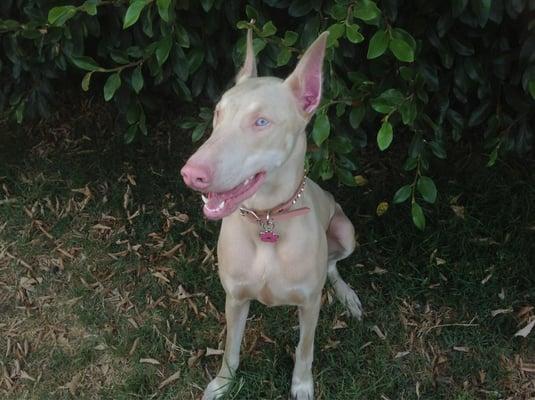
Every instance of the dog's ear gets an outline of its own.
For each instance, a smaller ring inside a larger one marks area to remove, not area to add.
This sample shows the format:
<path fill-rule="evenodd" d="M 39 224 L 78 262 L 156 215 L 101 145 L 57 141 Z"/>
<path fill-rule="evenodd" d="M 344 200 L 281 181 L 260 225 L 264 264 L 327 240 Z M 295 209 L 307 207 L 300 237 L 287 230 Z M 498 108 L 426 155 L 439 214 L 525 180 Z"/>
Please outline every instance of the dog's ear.
<path fill-rule="evenodd" d="M 236 77 L 236 83 L 238 84 L 249 78 L 256 77 L 257 73 L 256 61 L 254 52 L 253 43 L 252 29 L 248 29 L 246 42 L 246 55 L 244 63 L 242 67 L 238 73 Z"/>
<path fill-rule="evenodd" d="M 300 108 L 306 116 L 311 117 L 321 101 L 322 77 L 322 70 L 325 53 L 326 41 L 329 33 L 326 31 L 321 34 L 312 44 L 307 50 L 297 65 L 295 69 L 286 80 L 284 84 L 287 84 L 297 100 Z"/>

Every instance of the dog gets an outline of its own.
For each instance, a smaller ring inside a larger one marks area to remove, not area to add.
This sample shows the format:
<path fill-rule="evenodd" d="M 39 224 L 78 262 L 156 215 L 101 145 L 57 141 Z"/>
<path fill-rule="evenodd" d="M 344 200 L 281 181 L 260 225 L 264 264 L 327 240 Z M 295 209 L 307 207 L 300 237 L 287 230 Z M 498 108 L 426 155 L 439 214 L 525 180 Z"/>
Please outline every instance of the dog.
<path fill-rule="evenodd" d="M 225 350 L 220 371 L 205 389 L 202 400 L 211 400 L 223 397 L 239 364 L 239 353 L 251 299 L 269 306 L 293 305 L 298 307 L 300 330 L 291 385 L 291 399 L 310 400 L 315 396 L 312 372 L 314 337 L 320 309 L 322 290 L 328 276 L 338 298 L 346 305 L 351 315 L 358 319 L 362 316 L 362 306 L 358 296 L 339 275 L 336 263 L 350 255 L 355 247 L 354 227 L 332 196 L 306 176 L 304 166 L 307 141 L 305 129 L 320 103 L 322 88 L 322 70 L 328 32 L 322 33 L 306 51 L 291 74 L 284 80 L 273 77 L 258 77 L 251 30 L 247 34 L 245 61 L 236 78 L 236 84 L 223 94 L 214 111 L 212 135 L 188 160 L 180 172 L 187 186 L 202 193 L 204 203 L 203 212 L 208 219 L 222 221 L 217 250 L 219 277 L 226 293 L 225 313 L 227 328 Z"/>

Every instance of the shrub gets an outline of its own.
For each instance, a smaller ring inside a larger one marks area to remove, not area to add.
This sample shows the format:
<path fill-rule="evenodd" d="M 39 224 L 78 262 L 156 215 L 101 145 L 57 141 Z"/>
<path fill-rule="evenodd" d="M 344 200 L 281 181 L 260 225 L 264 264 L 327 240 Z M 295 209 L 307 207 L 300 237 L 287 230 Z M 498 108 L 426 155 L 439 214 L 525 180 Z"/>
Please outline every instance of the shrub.
<path fill-rule="evenodd" d="M 4 0 L 0 5 L 0 30 L 3 52 L 0 56 L 0 109 L 20 122 L 26 118 L 47 117 L 56 97 L 75 79 L 81 79 L 81 90 L 101 91 L 105 101 L 112 102 L 118 111 L 117 124 L 124 129 L 127 143 L 148 132 L 146 116 L 172 104 L 174 112 L 192 115 L 182 110 L 198 106 L 198 117 L 182 117 L 181 128 L 192 131 L 193 140 L 199 140 L 208 129 L 211 121 L 211 107 L 202 107 L 214 101 L 228 84 L 242 58 L 245 38 L 244 29 L 253 28 L 255 35 L 255 49 L 259 56 L 261 74 L 285 75 L 301 51 L 324 29 L 330 31 L 325 71 L 327 91 L 312 127 L 309 159 L 312 176 L 327 180 L 335 176 L 346 185 L 354 186 L 358 149 L 367 146 L 369 141 L 385 152 L 395 142 L 395 150 L 406 149 L 407 154 L 403 169 L 414 177 L 394 194 L 393 203 L 410 201 L 412 218 L 418 229 L 426 227 L 422 202 L 435 203 L 438 191 L 428 171 L 433 158 L 446 159 L 449 150 L 469 141 L 482 146 L 489 153 L 488 166 L 493 165 L 501 153 L 512 152 L 524 155 L 532 149 L 535 88 L 535 2 L 526 0 L 376 1 L 368 0 L 247 0 L 90 0 L 84 1 Z"/>

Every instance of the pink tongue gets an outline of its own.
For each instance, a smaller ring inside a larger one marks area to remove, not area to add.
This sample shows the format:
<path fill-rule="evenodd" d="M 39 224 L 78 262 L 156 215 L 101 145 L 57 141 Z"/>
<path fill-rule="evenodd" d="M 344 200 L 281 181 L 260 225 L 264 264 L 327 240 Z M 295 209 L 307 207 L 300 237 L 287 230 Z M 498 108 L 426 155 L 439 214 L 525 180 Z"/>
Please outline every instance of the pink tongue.
<path fill-rule="evenodd" d="M 206 205 L 206 207 L 212 210 L 216 209 L 218 207 L 222 200 L 221 200 L 216 196 L 210 196 L 209 195 L 208 200 L 205 205 Z"/>

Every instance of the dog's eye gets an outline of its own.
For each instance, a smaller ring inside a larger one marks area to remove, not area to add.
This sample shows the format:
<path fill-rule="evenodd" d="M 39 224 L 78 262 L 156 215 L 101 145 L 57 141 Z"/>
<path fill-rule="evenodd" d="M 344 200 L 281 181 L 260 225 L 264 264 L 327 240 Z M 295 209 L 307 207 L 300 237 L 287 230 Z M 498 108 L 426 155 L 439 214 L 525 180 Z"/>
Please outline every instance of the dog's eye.
<path fill-rule="evenodd" d="M 270 125 L 270 121 L 264 118 L 259 118 L 255 121 L 254 125 L 258 127 L 265 127 L 269 125 Z"/>

